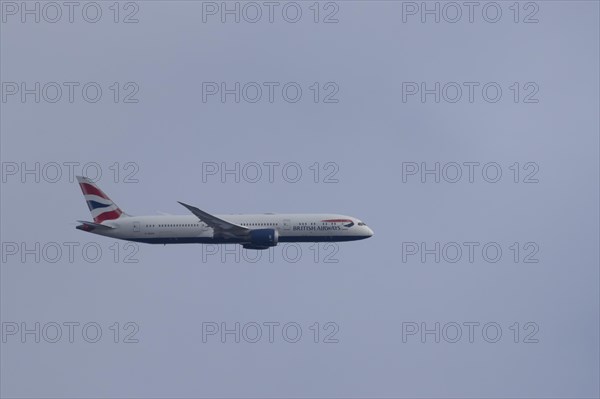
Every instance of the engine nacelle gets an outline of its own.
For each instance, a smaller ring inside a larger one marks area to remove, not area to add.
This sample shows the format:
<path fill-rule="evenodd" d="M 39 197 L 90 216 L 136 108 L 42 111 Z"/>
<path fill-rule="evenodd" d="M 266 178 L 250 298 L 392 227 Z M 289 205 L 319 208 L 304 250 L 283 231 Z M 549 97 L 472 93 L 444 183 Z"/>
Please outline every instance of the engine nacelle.
<path fill-rule="evenodd" d="M 250 243 L 243 245 L 244 248 L 249 249 L 255 249 L 260 250 L 267 249 L 270 247 L 276 246 L 278 244 L 279 234 L 276 229 L 255 229 L 250 232 Z"/>

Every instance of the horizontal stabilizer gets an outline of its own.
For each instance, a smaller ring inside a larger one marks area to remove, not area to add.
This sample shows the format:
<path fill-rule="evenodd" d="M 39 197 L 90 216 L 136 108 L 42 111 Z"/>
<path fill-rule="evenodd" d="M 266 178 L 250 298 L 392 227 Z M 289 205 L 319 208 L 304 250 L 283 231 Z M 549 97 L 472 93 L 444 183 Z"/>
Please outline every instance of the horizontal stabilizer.
<path fill-rule="evenodd" d="M 82 223 L 82 225 L 76 226 L 76 228 L 82 230 L 86 231 L 90 231 L 96 229 L 105 229 L 103 230 L 110 229 L 114 229 L 114 227 L 109 226 L 97 223 L 85 221 L 78 220 L 79 223 Z"/>

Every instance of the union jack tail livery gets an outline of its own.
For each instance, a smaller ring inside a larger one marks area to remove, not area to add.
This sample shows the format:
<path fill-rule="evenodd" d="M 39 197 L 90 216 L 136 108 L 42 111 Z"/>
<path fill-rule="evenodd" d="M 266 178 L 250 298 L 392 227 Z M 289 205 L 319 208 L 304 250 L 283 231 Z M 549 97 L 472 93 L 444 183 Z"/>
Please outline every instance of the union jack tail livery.
<path fill-rule="evenodd" d="M 89 178 L 81 176 L 77 176 L 77 179 L 95 223 L 101 223 L 107 220 L 112 220 L 121 218 L 123 216 L 128 216 L 91 180 Z"/>

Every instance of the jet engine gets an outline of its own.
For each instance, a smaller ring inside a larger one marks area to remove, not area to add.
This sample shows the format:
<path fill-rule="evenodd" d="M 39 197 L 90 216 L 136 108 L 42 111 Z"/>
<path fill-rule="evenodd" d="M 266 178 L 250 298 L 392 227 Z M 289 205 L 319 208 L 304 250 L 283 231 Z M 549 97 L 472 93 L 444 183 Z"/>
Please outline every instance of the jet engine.
<path fill-rule="evenodd" d="M 243 247 L 247 249 L 263 250 L 277 245 L 279 237 L 278 231 L 275 229 L 255 229 L 250 232 L 250 241 L 248 244 L 244 244 Z"/>

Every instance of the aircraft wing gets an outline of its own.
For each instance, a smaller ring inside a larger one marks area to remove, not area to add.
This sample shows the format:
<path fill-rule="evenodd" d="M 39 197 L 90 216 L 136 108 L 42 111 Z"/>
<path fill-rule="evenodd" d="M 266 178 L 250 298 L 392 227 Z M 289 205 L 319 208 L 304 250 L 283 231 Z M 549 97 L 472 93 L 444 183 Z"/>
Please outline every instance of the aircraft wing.
<path fill-rule="evenodd" d="M 224 220 L 201 210 L 196 207 L 177 201 L 183 206 L 196 216 L 203 222 L 214 230 L 215 235 L 227 237 L 238 237 L 246 235 L 250 233 L 250 229 Z"/>

